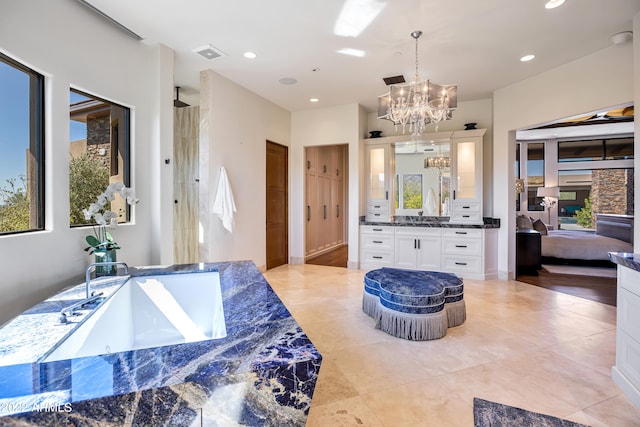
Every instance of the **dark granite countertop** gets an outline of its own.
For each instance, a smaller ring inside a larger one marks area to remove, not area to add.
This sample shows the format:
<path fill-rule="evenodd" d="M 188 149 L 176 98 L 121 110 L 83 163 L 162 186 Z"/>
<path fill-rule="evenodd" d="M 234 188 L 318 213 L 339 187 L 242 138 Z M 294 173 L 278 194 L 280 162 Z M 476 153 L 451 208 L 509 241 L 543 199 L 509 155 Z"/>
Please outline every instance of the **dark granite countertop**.
<path fill-rule="evenodd" d="M 640 254 L 627 253 L 619 252 L 609 252 L 609 259 L 613 262 L 617 264 L 640 272 Z"/>
<path fill-rule="evenodd" d="M 483 224 L 474 224 L 456 223 L 449 222 L 449 217 L 431 217 L 425 216 L 421 217 L 415 216 L 396 216 L 390 221 L 385 222 L 375 221 L 367 221 L 364 216 L 360 216 L 360 225 L 387 226 L 438 228 L 473 228 L 477 229 L 500 228 L 500 219 L 494 218 L 483 218 Z"/>
<path fill-rule="evenodd" d="M 219 271 L 227 334 L 224 338 L 44 363 L 37 362 L 80 322 L 58 325 L 56 321 L 60 310 L 84 297 L 85 287 L 83 283 L 68 289 L 38 304 L 0 328 L 0 416 L 0 424 L 17 423 L 38 426 L 85 423 L 117 425 L 189 425 L 202 419 L 205 425 L 231 424 L 256 425 L 305 425 L 322 357 L 251 261 L 230 262 L 130 268 L 131 276 Z M 124 276 L 96 281 L 94 287 L 110 295 L 129 278 Z"/>

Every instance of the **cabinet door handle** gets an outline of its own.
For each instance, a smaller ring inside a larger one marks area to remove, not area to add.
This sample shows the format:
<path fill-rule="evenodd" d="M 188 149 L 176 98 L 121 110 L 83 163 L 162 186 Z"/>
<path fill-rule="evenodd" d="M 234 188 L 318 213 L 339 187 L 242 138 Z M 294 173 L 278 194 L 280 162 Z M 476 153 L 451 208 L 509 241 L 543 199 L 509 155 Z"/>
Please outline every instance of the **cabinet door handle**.
<path fill-rule="evenodd" d="M 418 240 L 414 239 L 414 249 L 417 249 L 417 241 Z"/>
<path fill-rule="evenodd" d="M 456 198 L 456 190 L 453 190 L 453 200 L 457 199 Z"/>
<path fill-rule="evenodd" d="M 374 216 L 381 216 L 381 214 L 377 213 L 375 213 Z"/>
<path fill-rule="evenodd" d="M 307 169 L 310 169 L 310 162 L 311 161 L 307 160 Z"/>
<path fill-rule="evenodd" d="M 327 217 L 327 206 L 325 205 L 323 205 L 324 218 L 322 219 L 326 219 Z"/>
<path fill-rule="evenodd" d="M 336 168 L 336 176 L 339 176 L 339 170 L 340 169 Z"/>
<path fill-rule="evenodd" d="M 373 231 L 380 231 L 380 232 L 384 230 L 382 229 L 378 229 L 374 228 Z"/>
<path fill-rule="evenodd" d="M 374 205 L 374 208 L 379 208 L 382 206 L 378 205 Z"/>
<path fill-rule="evenodd" d="M 380 241 L 374 240 L 373 243 L 380 244 L 384 243 L 382 242 L 384 241 Z"/>
<path fill-rule="evenodd" d="M 471 216 L 469 215 L 462 215 L 463 218 L 468 218 Z"/>
<path fill-rule="evenodd" d="M 456 265 L 465 266 L 468 264 L 465 262 L 455 262 Z"/>
<path fill-rule="evenodd" d="M 383 257 L 381 256 L 374 256 L 371 258 L 378 259 L 383 259 Z"/>
<path fill-rule="evenodd" d="M 468 232 L 456 231 L 455 234 L 464 235 L 468 234 L 466 233 Z"/>
<path fill-rule="evenodd" d="M 310 219 L 310 205 L 307 205 L 307 220 L 309 223 Z"/>
<path fill-rule="evenodd" d="M 470 209 L 470 206 L 462 206 L 463 209 Z"/>
<path fill-rule="evenodd" d="M 389 198 L 389 193 L 387 190 L 385 193 L 385 199 L 388 200 Z"/>
<path fill-rule="evenodd" d="M 323 165 L 323 173 L 326 173 L 327 171 L 327 166 L 325 165 Z"/>
<path fill-rule="evenodd" d="M 337 211 L 336 217 L 339 218 L 339 205 L 336 205 L 336 213 Z"/>
<path fill-rule="evenodd" d="M 456 248 L 467 248 L 467 245 L 455 245 Z"/>
<path fill-rule="evenodd" d="M 421 243 L 420 239 L 417 239 L 418 249 L 421 249 Z"/>

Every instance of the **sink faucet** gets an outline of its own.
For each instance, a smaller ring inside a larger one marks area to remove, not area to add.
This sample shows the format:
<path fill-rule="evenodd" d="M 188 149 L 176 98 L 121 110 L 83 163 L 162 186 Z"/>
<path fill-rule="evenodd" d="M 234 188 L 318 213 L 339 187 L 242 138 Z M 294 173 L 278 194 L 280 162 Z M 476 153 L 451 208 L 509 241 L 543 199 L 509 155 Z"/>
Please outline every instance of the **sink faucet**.
<path fill-rule="evenodd" d="M 90 284 L 91 280 L 90 275 L 92 268 L 106 266 L 119 266 L 117 265 L 123 266 L 126 274 L 128 274 L 128 265 L 123 262 L 100 262 L 98 263 L 92 263 L 87 267 L 85 276 L 86 282 L 86 297 L 87 299 L 91 297 L 90 288 Z"/>

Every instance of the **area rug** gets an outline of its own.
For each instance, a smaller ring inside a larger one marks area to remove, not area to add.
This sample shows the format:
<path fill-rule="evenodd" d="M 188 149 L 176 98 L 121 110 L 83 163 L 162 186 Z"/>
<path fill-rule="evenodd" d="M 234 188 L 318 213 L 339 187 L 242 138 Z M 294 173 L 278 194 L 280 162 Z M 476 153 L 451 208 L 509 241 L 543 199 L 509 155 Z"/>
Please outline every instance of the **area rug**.
<path fill-rule="evenodd" d="M 477 427 L 575 427 L 589 427 L 582 424 L 576 423 L 551 416 L 528 411 L 523 409 L 477 398 L 474 398 L 474 426 Z"/>
<path fill-rule="evenodd" d="M 542 264 L 543 269 L 551 273 L 557 274 L 578 275 L 585 276 L 604 277 L 617 278 L 617 272 L 616 268 L 581 266 L 562 265 Z"/>

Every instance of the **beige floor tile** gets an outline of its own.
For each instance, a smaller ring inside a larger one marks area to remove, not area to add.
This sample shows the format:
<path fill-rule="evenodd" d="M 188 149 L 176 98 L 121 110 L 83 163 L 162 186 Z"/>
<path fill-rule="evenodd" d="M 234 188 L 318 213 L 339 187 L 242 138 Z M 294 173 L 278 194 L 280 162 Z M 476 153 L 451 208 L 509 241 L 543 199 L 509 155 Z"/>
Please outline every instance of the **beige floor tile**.
<path fill-rule="evenodd" d="M 438 340 L 415 342 L 396 338 L 374 328 L 374 321 L 362 312 L 363 271 L 310 265 L 280 266 L 264 275 L 324 357 L 308 420 L 307 426 L 443 426 L 472 425 L 472 401 L 477 397 L 598 427 L 640 426 L 640 411 L 634 407 L 611 380 L 611 367 L 615 361 L 615 308 L 520 282 L 499 280 L 479 281 L 465 280 L 466 322 L 461 326 L 449 329 L 446 336 Z"/>
<path fill-rule="evenodd" d="M 347 379 L 340 369 L 335 361 L 328 355 L 324 355 L 323 361 L 321 367 L 320 373 L 313 396 L 313 402 L 314 406 L 347 399 L 358 396 L 358 392 Z"/>
<path fill-rule="evenodd" d="M 631 404 L 622 394 L 615 397 L 604 401 L 585 409 L 584 413 L 593 418 L 610 426 L 621 427 L 636 427 L 640 426 L 640 410 Z"/>
<path fill-rule="evenodd" d="M 363 399 L 380 421 L 386 426 L 429 426 L 468 427 L 473 425 L 473 407 L 459 396 L 456 389 L 452 387 L 447 379 L 440 377 L 436 377 L 425 381 L 419 381 L 393 388 L 388 388 L 364 395 Z"/>
<path fill-rule="evenodd" d="M 306 427 L 345 427 L 349 426 L 368 427 L 385 427 L 377 418 L 368 406 L 364 403 L 360 397 L 355 397 L 321 405 L 312 405 L 307 421 Z M 386 427 L 394 426 L 392 425 Z"/>

